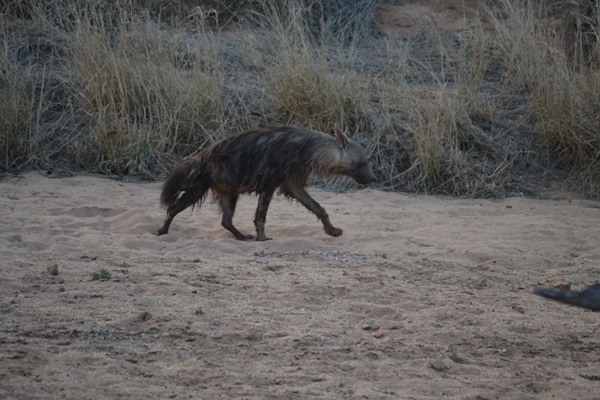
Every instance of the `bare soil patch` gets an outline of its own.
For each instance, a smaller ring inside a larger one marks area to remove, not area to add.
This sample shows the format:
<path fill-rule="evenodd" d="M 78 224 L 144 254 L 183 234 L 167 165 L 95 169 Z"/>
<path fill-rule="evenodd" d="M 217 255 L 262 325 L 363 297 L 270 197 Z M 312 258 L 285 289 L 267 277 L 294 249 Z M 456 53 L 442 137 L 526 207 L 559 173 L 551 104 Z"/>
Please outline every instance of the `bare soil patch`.
<path fill-rule="evenodd" d="M 565 197 L 550 200 L 508 198 L 501 201 L 455 199 L 365 190 L 346 194 L 310 190 L 316 199 L 329 211 L 333 224 L 345 230 L 341 238 L 326 237 L 318 221 L 300 205 L 275 198 L 267 219 L 268 242 L 238 242 L 222 226 L 215 206 L 207 203 L 198 211 L 180 213 L 167 236 L 154 236 L 164 216 L 158 205 L 159 183 L 127 183 L 87 176 L 52 180 L 37 172 L 8 178 L 0 182 L 0 272 L 0 398 L 428 398 L 598 398 L 599 320 L 596 313 L 547 301 L 531 293 L 536 284 L 568 284 L 577 291 L 597 280 L 600 272 L 599 203 Z M 239 229 L 250 234 L 256 199 L 243 197 L 235 221 Z M 93 280 L 91 273 L 108 270 L 110 278 Z"/>
<path fill-rule="evenodd" d="M 377 7 L 375 14 L 376 20 L 384 32 L 391 34 L 397 33 L 405 35 L 414 35 L 427 32 L 446 32 L 455 31 L 466 28 L 476 15 L 479 9 L 479 0 L 449 0 L 445 1 L 433 0 L 399 0 L 393 3 L 383 3 Z"/>

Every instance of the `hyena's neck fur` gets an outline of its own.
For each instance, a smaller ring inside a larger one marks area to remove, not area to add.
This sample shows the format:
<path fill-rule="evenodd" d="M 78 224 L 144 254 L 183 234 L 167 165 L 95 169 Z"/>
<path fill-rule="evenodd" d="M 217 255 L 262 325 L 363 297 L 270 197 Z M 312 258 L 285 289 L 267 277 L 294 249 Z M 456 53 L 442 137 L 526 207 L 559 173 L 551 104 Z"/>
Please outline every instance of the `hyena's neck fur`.
<path fill-rule="evenodd" d="M 346 166 L 344 164 L 344 152 L 338 141 L 332 137 L 328 137 L 328 140 L 324 141 L 318 143 L 313 152 L 310 171 L 311 175 L 318 177 L 328 177 L 342 174 Z"/>

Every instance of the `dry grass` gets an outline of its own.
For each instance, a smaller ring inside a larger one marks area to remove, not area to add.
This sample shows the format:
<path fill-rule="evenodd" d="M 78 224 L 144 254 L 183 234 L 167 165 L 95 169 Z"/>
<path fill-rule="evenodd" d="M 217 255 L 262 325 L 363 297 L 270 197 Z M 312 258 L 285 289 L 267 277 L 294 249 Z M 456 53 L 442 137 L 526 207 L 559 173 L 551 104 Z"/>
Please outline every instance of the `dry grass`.
<path fill-rule="evenodd" d="M 381 188 L 472 196 L 499 196 L 524 190 L 522 176 L 538 177 L 561 166 L 592 197 L 600 195 L 599 129 L 598 8 L 592 1 L 551 2 L 503 0 L 482 4 L 481 18 L 469 28 L 452 36 L 385 37 L 375 30 L 373 12 L 378 0 L 362 0 L 349 4 L 340 0 L 240 1 L 162 2 L 90 2 L 62 0 L 54 3 L 7 2 L 0 6 L 0 168 L 11 171 L 35 168 L 100 171 L 108 174 L 160 178 L 181 159 L 228 134 L 270 123 L 293 123 L 328 132 L 336 122 L 365 145 Z M 329 186 L 348 189 L 348 181 L 335 182 Z"/>
<path fill-rule="evenodd" d="M 264 82 L 270 88 L 271 105 L 277 120 L 298 124 L 322 131 L 330 129 L 332 121 L 337 121 L 341 127 L 346 128 L 351 125 L 358 125 L 359 121 L 368 118 L 369 80 L 352 72 L 345 74 L 329 71 L 328 66 L 323 56 L 316 58 L 305 54 L 300 56 L 290 55 L 289 59 L 282 60 L 281 66 L 274 68 L 275 74 L 271 80 Z"/>
<path fill-rule="evenodd" d="M 88 139 L 96 150 L 89 160 L 90 166 L 99 165 L 102 170 L 111 173 L 153 174 L 161 169 L 164 155 L 187 151 L 211 141 L 211 132 L 217 131 L 223 120 L 223 108 L 221 96 L 221 79 L 217 58 L 211 55 L 210 50 L 196 40 L 173 36 L 165 37 L 157 25 L 150 21 L 123 22 L 117 37 L 110 39 L 110 33 L 99 22 L 100 27 L 93 29 L 85 24 L 77 28 L 73 35 L 71 59 L 76 73 L 78 85 L 78 104 L 89 119 L 90 135 Z M 183 50 L 186 57 L 182 60 L 179 53 Z"/>
<path fill-rule="evenodd" d="M 565 36 L 554 46 L 553 59 L 545 66 L 546 73 L 540 77 L 533 92 L 531 107 L 536 119 L 542 143 L 550 154 L 551 158 L 558 160 L 561 166 L 572 171 L 578 178 L 578 182 L 583 190 L 591 197 L 598 197 L 600 193 L 600 75 L 598 60 L 600 55 L 599 36 L 600 7 L 582 2 L 577 8 L 569 10 L 571 19 L 567 19 L 565 25 Z M 574 47 L 572 42 L 565 42 L 564 37 L 577 37 Z"/>
<path fill-rule="evenodd" d="M 496 188 L 494 182 L 489 182 L 488 176 L 490 172 L 478 170 L 474 162 L 469 159 L 474 151 L 474 146 L 484 146 L 488 140 L 485 134 L 479 128 L 475 126 L 466 110 L 466 106 L 460 94 L 444 90 L 434 92 L 427 92 L 418 96 L 409 114 L 410 131 L 412 135 L 412 139 L 406 151 L 411 156 L 411 168 L 417 171 L 415 189 L 424 190 L 433 192 L 438 191 L 459 195 L 467 193 L 473 195 L 493 194 Z"/>
<path fill-rule="evenodd" d="M 564 71 L 557 71 L 554 79 L 541 82 L 535 93 L 533 108 L 538 120 L 542 143 L 546 146 L 552 158 L 558 159 L 562 166 L 571 170 L 580 178 L 580 184 L 590 197 L 598 197 L 600 193 L 600 116 L 599 112 L 600 96 L 600 73 L 596 71 L 573 73 Z"/>
<path fill-rule="evenodd" d="M 30 69 L 11 62 L 5 54 L 1 57 L 4 61 L 0 67 L 2 82 L 0 101 L 0 130 L 2 137 L 0 144 L 0 153 L 3 159 L 3 167 L 8 170 L 21 163 L 25 162 L 33 151 L 32 147 L 36 145 L 34 136 L 36 123 L 34 110 L 36 109 L 35 90 L 30 83 L 38 81 Z"/>

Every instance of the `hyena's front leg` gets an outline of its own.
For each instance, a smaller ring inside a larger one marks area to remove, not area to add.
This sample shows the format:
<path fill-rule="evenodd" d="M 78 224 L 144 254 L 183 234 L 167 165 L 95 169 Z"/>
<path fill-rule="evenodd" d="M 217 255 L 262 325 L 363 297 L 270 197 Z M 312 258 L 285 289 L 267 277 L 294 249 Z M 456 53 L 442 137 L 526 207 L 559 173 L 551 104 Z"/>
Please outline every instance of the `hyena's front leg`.
<path fill-rule="evenodd" d="M 319 205 L 303 188 L 292 188 L 286 191 L 286 193 L 297 200 L 302 204 L 319 218 L 323 224 L 325 232 L 329 235 L 336 237 L 341 236 L 343 232 L 341 228 L 335 228 L 331 223 L 328 215 L 324 208 Z"/>
<path fill-rule="evenodd" d="M 265 228 L 267 211 L 271 200 L 273 196 L 275 190 L 263 190 L 260 194 L 254 220 L 255 225 L 257 234 L 256 240 L 259 241 L 271 240 L 271 238 L 267 238 L 265 234 Z"/>

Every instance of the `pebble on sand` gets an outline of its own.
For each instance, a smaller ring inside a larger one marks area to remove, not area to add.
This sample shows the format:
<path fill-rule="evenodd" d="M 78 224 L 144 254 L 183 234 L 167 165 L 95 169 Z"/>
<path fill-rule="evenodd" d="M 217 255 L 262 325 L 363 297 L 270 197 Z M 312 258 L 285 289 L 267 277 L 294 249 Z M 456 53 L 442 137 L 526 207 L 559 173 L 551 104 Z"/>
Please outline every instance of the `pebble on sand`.
<path fill-rule="evenodd" d="M 53 275 L 58 275 L 59 271 L 57 263 L 52 265 L 48 266 L 47 269 L 48 272 Z"/>

